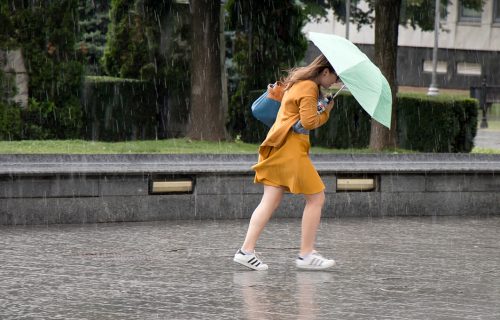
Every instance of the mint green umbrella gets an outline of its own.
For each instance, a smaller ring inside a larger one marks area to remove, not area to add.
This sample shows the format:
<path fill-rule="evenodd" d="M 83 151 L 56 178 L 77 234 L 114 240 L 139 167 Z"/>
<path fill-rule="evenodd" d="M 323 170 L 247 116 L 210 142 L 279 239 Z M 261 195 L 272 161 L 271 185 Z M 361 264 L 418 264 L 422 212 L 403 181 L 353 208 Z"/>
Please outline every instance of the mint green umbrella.
<path fill-rule="evenodd" d="M 329 61 L 342 81 L 365 111 L 380 123 L 390 129 L 392 106 L 392 94 L 387 80 L 382 74 L 379 68 L 369 60 L 369 58 L 362 52 L 350 41 L 342 37 L 331 34 L 309 32 L 309 38 L 318 48 Z"/>

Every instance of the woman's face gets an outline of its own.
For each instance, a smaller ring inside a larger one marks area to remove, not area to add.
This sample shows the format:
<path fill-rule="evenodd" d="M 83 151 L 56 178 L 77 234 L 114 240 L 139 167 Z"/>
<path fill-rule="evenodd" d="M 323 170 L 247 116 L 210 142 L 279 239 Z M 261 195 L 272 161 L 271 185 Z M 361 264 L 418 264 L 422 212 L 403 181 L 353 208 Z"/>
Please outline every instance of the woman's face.
<path fill-rule="evenodd" d="M 338 81 L 338 76 L 334 73 L 329 70 L 330 69 L 325 68 L 321 73 L 318 78 L 318 84 L 322 86 L 323 88 L 327 89 L 331 87 L 332 85 Z"/>

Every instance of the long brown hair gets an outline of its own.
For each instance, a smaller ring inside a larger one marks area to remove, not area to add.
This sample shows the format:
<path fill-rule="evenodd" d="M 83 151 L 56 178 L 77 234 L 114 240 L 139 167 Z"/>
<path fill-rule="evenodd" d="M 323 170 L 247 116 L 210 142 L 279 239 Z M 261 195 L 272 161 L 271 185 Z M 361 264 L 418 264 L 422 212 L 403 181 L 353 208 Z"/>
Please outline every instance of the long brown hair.
<path fill-rule="evenodd" d="M 282 81 L 285 86 L 285 90 L 286 90 L 293 86 L 297 82 L 303 80 L 311 80 L 318 76 L 325 68 L 328 68 L 330 72 L 336 73 L 334 69 L 326 58 L 323 54 L 322 54 L 317 57 L 308 65 L 304 67 L 299 67 L 293 68 L 288 71 L 288 74 Z"/>

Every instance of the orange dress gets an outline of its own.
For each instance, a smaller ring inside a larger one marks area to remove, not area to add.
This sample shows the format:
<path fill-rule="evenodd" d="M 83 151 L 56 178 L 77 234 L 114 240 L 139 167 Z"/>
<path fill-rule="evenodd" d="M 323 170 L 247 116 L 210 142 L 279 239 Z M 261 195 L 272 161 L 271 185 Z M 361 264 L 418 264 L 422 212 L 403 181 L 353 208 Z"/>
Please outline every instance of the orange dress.
<path fill-rule="evenodd" d="M 306 80 L 296 83 L 285 92 L 277 117 L 276 121 L 269 131 L 266 138 L 259 148 L 259 159 L 257 164 L 252 167 L 256 173 L 254 182 L 283 188 L 287 191 L 296 194 L 313 194 L 323 191 L 325 187 L 309 157 L 310 142 L 309 135 L 296 133 L 292 130 L 292 126 L 300 119 L 303 127 L 308 130 L 312 130 L 324 124 L 329 119 L 329 112 L 317 113 L 317 104 L 319 92 L 318 86 L 314 81 Z"/>

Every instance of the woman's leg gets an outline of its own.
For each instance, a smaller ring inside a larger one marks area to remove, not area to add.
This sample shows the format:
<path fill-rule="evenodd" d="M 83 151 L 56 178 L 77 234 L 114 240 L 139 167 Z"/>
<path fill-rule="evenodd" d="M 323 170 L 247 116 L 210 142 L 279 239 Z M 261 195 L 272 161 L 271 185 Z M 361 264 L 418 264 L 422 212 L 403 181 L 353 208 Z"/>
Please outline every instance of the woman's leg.
<path fill-rule="evenodd" d="M 300 256 L 304 256 L 310 253 L 314 250 L 315 243 L 317 230 L 319 226 L 321 215 L 322 208 L 324 204 L 325 198 L 324 190 L 319 193 L 307 195 L 305 195 L 306 203 L 303 214 L 302 219 L 302 229 L 300 253 L 299 254 Z"/>
<path fill-rule="evenodd" d="M 278 187 L 264 185 L 264 193 L 261 202 L 254 211 L 251 218 L 245 240 L 242 247 L 245 252 L 253 252 L 257 241 L 262 231 L 272 215 L 279 205 L 281 201 L 284 191 L 282 188 Z"/>

